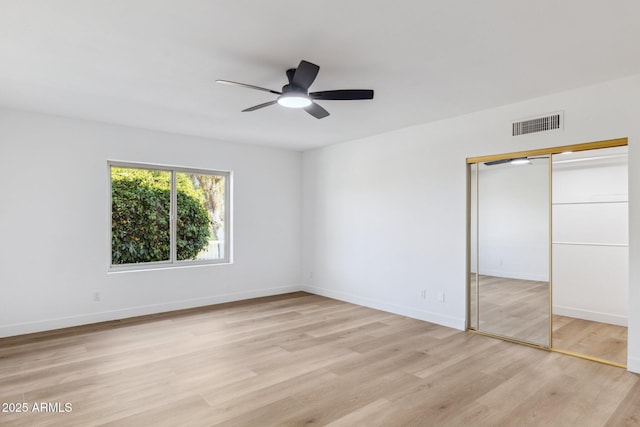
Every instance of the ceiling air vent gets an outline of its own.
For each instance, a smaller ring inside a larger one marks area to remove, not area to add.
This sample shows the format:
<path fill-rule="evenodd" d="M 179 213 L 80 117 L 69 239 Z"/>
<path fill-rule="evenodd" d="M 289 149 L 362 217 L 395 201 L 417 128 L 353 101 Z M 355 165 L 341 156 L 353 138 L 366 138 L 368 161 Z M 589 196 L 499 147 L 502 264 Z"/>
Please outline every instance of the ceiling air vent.
<path fill-rule="evenodd" d="M 534 133 L 561 129 L 563 118 L 563 112 L 557 112 L 529 119 L 515 122 L 512 123 L 512 136 L 516 136 Z"/>

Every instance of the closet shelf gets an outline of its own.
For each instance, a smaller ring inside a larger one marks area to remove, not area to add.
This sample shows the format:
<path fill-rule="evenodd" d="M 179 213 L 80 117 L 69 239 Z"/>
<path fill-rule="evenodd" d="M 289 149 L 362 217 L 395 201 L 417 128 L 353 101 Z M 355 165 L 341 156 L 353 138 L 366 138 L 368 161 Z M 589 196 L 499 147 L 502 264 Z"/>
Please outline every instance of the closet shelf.
<path fill-rule="evenodd" d="M 624 204 L 628 203 L 628 199 L 623 201 L 592 201 L 570 202 L 555 202 L 551 204 L 553 205 L 575 205 L 596 204 Z"/>
<path fill-rule="evenodd" d="M 603 243 L 596 243 L 576 242 L 552 242 L 553 245 L 562 245 L 583 246 L 595 246 L 616 247 L 628 247 L 628 244 Z"/>

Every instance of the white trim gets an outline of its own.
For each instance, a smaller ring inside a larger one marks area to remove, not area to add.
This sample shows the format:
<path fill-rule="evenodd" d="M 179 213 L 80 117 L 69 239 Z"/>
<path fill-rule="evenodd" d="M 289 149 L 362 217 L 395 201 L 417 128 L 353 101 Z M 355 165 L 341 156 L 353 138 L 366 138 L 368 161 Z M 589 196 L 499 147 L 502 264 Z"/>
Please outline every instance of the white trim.
<path fill-rule="evenodd" d="M 231 264 L 233 259 L 231 251 L 232 245 L 231 239 L 232 234 L 231 230 L 232 220 L 231 201 L 232 171 L 195 168 L 113 160 L 109 159 L 107 163 L 108 191 L 109 196 L 108 211 L 108 248 L 107 273 L 134 271 L 203 265 Z M 169 213 L 170 255 L 168 260 L 152 262 L 147 262 L 132 264 L 112 264 L 113 257 L 112 252 L 112 197 L 113 193 L 111 171 L 113 167 L 128 168 L 146 170 L 156 170 L 170 173 L 170 209 Z M 187 173 L 220 176 L 225 178 L 225 205 L 224 220 L 225 224 L 224 257 L 220 259 L 196 260 L 177 260 L 177 173 Z"/>
<path fill-rule="evenodd" d="M 627 317 L 625 316 L 588 310 L 553 305 L 553 314 L 586 320 L 604 323 L 621 326 L 627 326 Z"/>
<path fill-rule="evenodd" d="M 177 310 L 200 307 L 255 298 L 277 295 L 300 291 L 301 287 L 297 285 L 291 285 L 281 287 L 261 289 L 250 291 L 227 294 L 156 304 L 132 307 L 124 309 L 73 316 L 56 318 L 38 321 L 12 324 L 0 326 L 0 338 L 59 329 L 70 327 L 90 324 L 152 314 L 169 312 Z"/>
<path fill-rule="evenodd" d="M 636 357 L 633 357 L 629 356 L 627 362 L 627 370 L 631 372 L 638 373 L 640 374 L 640 358 Z"/>
<path fill-rule="evenodd" d="M 425 321 L 460 330 L 466 330 L 466 318 L 459 318 L 432 312 L 375 300 L 365 297 L 342 292 L 329 290 L 309 285 L 302 285 L 301 290 L 307 292 L 318 295 L 367 307 L 384 311 L 416 319 Z"/>
<path fill-rule="evenodd" d="M 170 171 L 170 194 L 169 219 L 170 247 L 169 262 L 172 264 L 177 264 L 177 186 L 177 172 L 175 168 Z M 127 269 L 127 265 L 113 265 L 112 263 L 111 268 L 114 269 L 123 268 Z M 113 260 L 113 254 L 110 255 Z"/>
<path fill-rule="evenodd" d="M 233 264 L 233 252 L 234 230 L 234 215 L 233 211 L 234 189 L 234 171 L 227 171 L 225 191 L 225 258 L 229 264 Z"/>
<path fill-rule="evenodd" d="M 507 278 L 524 280 L 537 281 L 547 282 L 548 278 L 538 274 L 534 274 L 517 272 L 506 271 L 500 270 L 495 270 L 482 268 L 482 271 L 480 272 L 480 276 L 484 275 L 489 276 L 501 278 Z"/>

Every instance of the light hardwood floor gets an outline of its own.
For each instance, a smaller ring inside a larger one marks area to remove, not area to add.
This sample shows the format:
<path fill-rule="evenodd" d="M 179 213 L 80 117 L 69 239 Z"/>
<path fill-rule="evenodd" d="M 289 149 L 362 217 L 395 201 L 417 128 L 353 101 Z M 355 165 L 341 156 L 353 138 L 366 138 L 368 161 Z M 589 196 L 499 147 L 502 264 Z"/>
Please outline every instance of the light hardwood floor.
<path fill-rule="evenodd" d="M 314 425 L 351 426 L 610 426 L 639 425 L 640 415 L 640 377 L 618 368 L 552 353 L 305 293 L 286 295 L 0 340 L 0 402 L 56 402 L 72 404 L 72 413 L 0 413 L 1 426 L 86 426 L 99 425 L 122 426 L 291 426 Z"/>
<path fill-rule="evenodd" d="M 545 345 L 549 344 L 549 312 L 548 283 L 544 282 L 480 275 L 480 330 Z M 557 315 L 553 315 L 553 348 L 560 349 L 622 364 L 627 363 L 627 327 L 614 325 Z M 476 312 L 472 309 L 472 316 Z"/>
<path fill-rule="evenodd" d="M 545 282 L 480 275 L 480 299 L 479 310 L 480 330 L 515 338 L 526 341 L 549 346 L 549 284 Z"/>
<path fill-rule="evenodd" d="M 627 339 L 628 327 L 620 326 L 562 316 L 553 315 L 553 347 L 626 365 L 627 361 Z"/>

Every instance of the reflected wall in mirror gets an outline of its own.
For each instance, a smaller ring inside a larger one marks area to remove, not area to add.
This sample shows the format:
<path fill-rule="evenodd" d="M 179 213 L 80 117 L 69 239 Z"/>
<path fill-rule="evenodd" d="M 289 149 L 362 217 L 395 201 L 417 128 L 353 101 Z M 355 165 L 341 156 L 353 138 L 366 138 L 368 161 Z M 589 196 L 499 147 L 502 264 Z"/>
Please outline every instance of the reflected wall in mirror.
<path fill-rule="evenodd" d="M 627 146 L 554 155 L 552 164 L 553 172 L 553 330 L 553 347 L 560 349 L 622 364 L 626 363 L 627 351 L 628 251 L 628 169 Z"/>
<path fill-rule="evenodd" d="M 479 330 L 543 346 L 550 346 L 549 229 L 549 202 L 550 198 L 549 167 L 549 156 L 529 160 L 492 162 L 478 164 L 477 208 L 479 289 L 477 308 L 479 316 Z"/>

